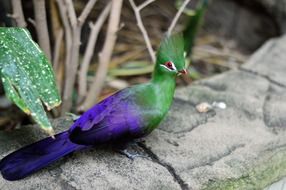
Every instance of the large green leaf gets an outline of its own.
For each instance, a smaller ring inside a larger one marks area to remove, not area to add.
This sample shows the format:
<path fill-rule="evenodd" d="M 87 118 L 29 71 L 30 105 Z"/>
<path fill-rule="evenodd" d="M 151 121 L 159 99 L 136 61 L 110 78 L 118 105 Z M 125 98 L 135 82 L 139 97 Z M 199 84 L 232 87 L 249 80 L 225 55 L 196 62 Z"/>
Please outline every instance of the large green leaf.
<path fill-rule="evenodd" d="M 55 82 L 54 74 L 50 63 L 43 52 L 39 47 L 32 39 L 28 31 L 22 28 L 0 28 L 0 76 L 2 80 L 7 97 L 13 101 L 16 105 L 26 113 L 31 115 L 38 124 L 46 131 L 50 133 L 53 131 L 52 128 L 42 104 L 43 102 L 49 110 L 59 105 L 61 101 Z"/>

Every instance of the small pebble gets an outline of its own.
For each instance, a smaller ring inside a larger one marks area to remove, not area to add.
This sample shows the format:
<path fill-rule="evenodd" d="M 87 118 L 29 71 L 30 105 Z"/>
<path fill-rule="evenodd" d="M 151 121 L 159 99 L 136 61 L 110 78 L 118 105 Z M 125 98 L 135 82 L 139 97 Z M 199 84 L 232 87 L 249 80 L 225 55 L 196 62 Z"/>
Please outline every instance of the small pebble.
<path fill-rule="evenodd" d="M 199 104 L 196 107 L 197 111 L 200 113 L 205 113 L 214 108 L 225 109 L 227 108 L 226 104 L 223 102 L 214 102 L 211 104 L 210 104 L 206 102 L 203 102 Z"/>
<path fill-rule="evenodd" d="M 214 107 L 222 109 L 226 109 L 227 106 L 226 105 L 224 102 L 213 102 L 212 105 Z"/>
<path fill-rule="evenodd" d="M 200 113 L 205 113 L 209 111 L 211 108 L 212 110 L 212 105 L 208 104 L 210 103 L 204 102 L 199 104 L 196 106 L 197 111 Z"/>

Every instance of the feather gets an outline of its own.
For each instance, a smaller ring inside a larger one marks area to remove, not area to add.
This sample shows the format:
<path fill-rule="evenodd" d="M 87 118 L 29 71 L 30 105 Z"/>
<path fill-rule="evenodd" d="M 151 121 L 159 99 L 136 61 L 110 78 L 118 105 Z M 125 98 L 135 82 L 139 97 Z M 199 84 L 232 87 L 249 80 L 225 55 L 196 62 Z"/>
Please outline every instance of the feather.
<path fill-rule="evenodd" d="M 3 177 L 6 179 L 11 181 L 21 179 L 38 170 L 46 166 L 64 156 L 76 150 L 82 149 L 87 146 L 78 145 L 73 143 L 69 140 L 67 131 L 62 133 L 57 134 L 53 140 L 51 137 L 49 137 L 20 149 L 10 154 L 0 161 L 0 169 Z"/>
<path fill-rule="evenodd" d="M 119 141 L 122 139 L 126 140 L 139 135 L 143 133 L 141 129 L 143 125 L 141 121 L 140 107 L 136 101 L 134 101 L 135 94 L 134 91 L 130 91 L 130 88 L 127 88 L 107 98 L 87 111 L 80 119 L 75 122 L 69 131 L 71 141 L 78 144 L 89 145 L 96 145 L 105 143 L 110 142 Z"/>
<path fill-rule="evenodd" d="M 157 53 L 157 64 L 161 64 L 167 62 L 167 61 L 171 61 L 175 64 L 178 69 L 180 69 L 184 68 L 185 64 L 184 55 L 184 43 L 183 38 L 181 34 L 177 34 L 170 37 L 167 37 L 161 42 L 160 47 Z"/>

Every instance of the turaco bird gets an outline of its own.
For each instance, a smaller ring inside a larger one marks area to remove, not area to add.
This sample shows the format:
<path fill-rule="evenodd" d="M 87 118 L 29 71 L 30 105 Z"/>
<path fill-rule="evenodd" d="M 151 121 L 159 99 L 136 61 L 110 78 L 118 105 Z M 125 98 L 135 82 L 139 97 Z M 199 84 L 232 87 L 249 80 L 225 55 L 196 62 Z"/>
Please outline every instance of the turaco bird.
<path fill-rule="evenodd" d="M 123 143 L 146 136 L 158 126 L 170 108 L 173 98 L 176 83 L 175 78 L 181 74 L 186 74 L 184 54 L 184 43 L 181 36 L 177 35 L 171 37 L 167 37 L 163 40 L 157 53 L 157 59 L 152 78 L 150 82 L 126 88 L 108 97 L 94 106 L 86 112 L 71 126 L 69 130 L 55 135 L 55 139 L 49 137 L 22 148 L 10 154 L 2 159 L 0 163 L 0 169 L 3 177 L 8 180 L 19 180 L 35 172 L 66 155 L 77 150 L 85 148 L 91 145 L 97 145 L 111 143 L 116 144 Z"/>

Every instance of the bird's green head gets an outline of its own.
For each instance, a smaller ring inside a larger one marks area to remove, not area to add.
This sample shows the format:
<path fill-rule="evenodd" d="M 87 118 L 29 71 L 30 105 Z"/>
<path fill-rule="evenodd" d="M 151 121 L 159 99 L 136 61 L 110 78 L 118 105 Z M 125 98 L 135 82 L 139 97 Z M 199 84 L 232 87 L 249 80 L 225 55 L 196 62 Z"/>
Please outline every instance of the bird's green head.
<path fill-rule="evenodd" d="M 181 74 L 186 74 L 187 72 L 185 66 L 184 45 L 183 37 L 180 35 L 174 35 L 170 37 L 166 37 L 161 43 L 159 49 L 157 53 L 157 57 L 155 69 L 155 73 L 154 74 L 164 75 L 177 76 Z"/>

